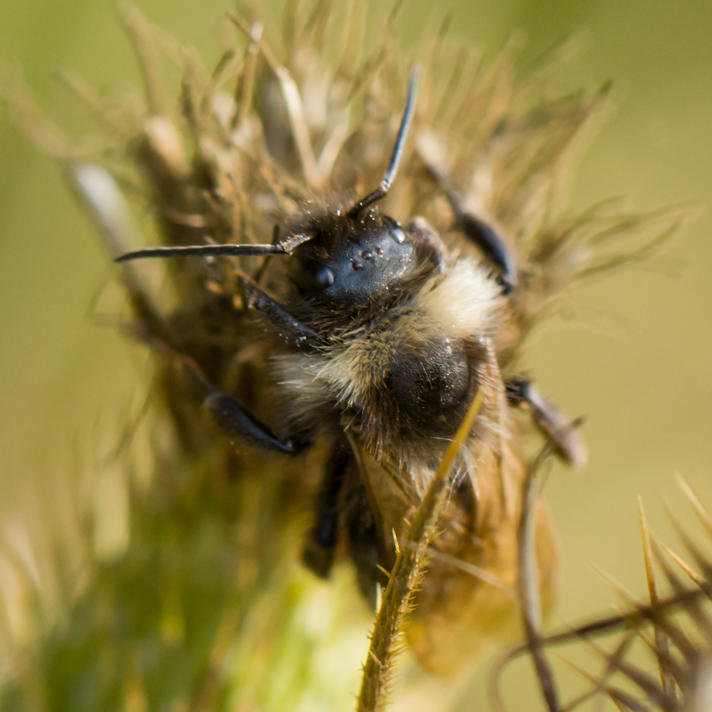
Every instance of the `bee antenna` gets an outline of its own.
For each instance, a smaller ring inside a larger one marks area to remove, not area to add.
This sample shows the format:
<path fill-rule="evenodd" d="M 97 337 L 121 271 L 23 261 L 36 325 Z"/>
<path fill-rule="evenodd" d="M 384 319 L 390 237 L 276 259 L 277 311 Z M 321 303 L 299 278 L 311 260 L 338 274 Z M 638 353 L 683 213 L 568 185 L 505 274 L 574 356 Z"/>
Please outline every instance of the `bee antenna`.
<path fill-rule="evenodd" d="M 373 191 L 357 202 L 349 211 L 349 216 L 356 217 L 366 208 L 384 198 L 388 192 L 397 172 L 402 155 L 407 134 L 411 124 L 415 106 L 415 98 L 418 80 L 421 72 L 421 66 L 417 65 L 410 74 L 406 103 L 389 164 L 377 189 Z"/>
<path fill-rule="evenodd" d="M 299 233 L 287 237 L 280 241 L 270 244 L 220 244 L 177 246 L 167 246 L 142 249 L 126 253 L 116 258 L 114 262 L 123 262 L 136 259 L 151 258 L 180 257 L 243 256 L 247 255 L 258 256 L 280 254 L 290 254 L 300 245 L 314 238 L 314 234 L 306 233 Z"/>

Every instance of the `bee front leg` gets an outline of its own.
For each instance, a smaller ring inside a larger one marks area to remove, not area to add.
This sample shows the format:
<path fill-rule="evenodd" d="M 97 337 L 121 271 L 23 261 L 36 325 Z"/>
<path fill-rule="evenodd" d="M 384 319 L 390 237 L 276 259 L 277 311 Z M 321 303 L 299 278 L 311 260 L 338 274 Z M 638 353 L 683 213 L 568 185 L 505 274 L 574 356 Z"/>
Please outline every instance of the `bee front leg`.
<path fill-rule="evenodd" d="M 306 446 L 302 443 L 297 443 L 290 439 L 281 439 L 271 429 L 252 414 L 238 399 L 215 388 L 192 361 L 186 358 L 183 362 L 184 369 L 191 385 L 203 399 L 203 405 L 210 413 L 216 423 L 232 442 L 240 441 L 261 449 L 290 454 L 296 454 Z"/>
<path fill-rule="evenodd" d="M 286 343 L 297 347 L 317 342 L 322 340 L 319 334 L 293 316 L 280 304 L 265 292 L 264 292 L 245 272 L 238 272 L 237 276 L 242 288 L 244 301 L 246 307 L 260 312 L 273 324 L 282 338 Z"/>
<path fill-rule="evenodd" d="M 542 395 L 532 382 L 524 379 L 513 379 L 506 382 L 506 391 L 508 402 L 512 405 L 524 406 L 530 410 L 535 424 L 544 435 L 553 445 L 558 455 L 568 464 L 577 468 L 583 467 L 588 459 L 585 444 L 578 431 L 575 423 L 551 401 Z"/>

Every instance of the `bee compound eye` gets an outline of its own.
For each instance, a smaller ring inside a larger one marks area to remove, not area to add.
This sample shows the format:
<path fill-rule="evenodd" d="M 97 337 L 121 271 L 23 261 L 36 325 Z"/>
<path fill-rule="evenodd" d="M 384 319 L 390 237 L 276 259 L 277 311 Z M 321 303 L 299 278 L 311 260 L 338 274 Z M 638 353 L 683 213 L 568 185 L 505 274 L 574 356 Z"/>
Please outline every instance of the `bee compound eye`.
<path fill-rule="evenodd" d="M 301 289 L 307 292 L 312 293 L 326 290 L 333 285 L 336 280 L 336 276 L 333 269 L 327 265 L 311 259 L 305 259 L 303 260 L 295 260 L 290 267 L 289 274 L 293 282 Z"/>
<path fill-rule="evenodd" d="M 321 266 L 316 272 L 314 276 L 315 278 L 316 285 L 321 288 L 327 288 L 333 284 L 335 280 L 335 276 L 331 269 L 325 266 Z"/>

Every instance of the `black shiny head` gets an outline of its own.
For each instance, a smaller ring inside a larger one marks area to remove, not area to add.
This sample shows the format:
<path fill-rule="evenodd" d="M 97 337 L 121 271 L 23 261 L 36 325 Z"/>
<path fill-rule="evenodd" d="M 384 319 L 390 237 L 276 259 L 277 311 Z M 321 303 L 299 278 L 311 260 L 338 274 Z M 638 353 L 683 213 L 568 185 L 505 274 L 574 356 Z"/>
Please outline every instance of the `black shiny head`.
<path fill-rule="evenodd" d="M 413 245 L 398 223 L 385 215 L 366 221 L 359 221 L 344 232 L 337 226 L 299 247 L 293 254 L 288 267 L 288 277 L 303 295 L 320 302 L 348 305 L 359 307 L 388 295 L 391 289 L 406 280 L 413 270 L 415 255 Z M 342 219 L 351 223 L 352 219 L 348 216 Z"/>

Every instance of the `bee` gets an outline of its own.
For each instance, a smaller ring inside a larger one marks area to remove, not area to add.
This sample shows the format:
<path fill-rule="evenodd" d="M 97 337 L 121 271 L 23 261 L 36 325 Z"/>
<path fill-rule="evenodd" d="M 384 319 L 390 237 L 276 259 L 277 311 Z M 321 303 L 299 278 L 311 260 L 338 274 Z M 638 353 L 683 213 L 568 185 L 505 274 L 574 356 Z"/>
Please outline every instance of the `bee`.
<path fill-rule="evenodd" d="M 263 422 L 238 393 L 221 391 L 196 365 L 190 367 L 206 408 L 232 441 L 298 459 L 304 451 L 319 446 L 327 453 L 316 498 L 314 521 L 304 546 L 304 561 L 317 575 L 327 578 L 337 558 L 346 554 L 353 561 L 362 593 L 374 604 L 396 556 L 396 547 L 476 392 L 483 393 L 483 404 L 460 458 L 428 573 L 419 590 L 407 633 L 416 654 L 428 668 L 451 673 L 482 641 L 509 628 L 516 605 L 511 594 L 516 582 L 516 525 L 522 504 L 520 489 L 528 461 L 522 440 L 527 427 L 515 411 L 524 408 L 563 461 L 578 467 L 585 461 L 585 447 L 570 420 L 512 365 L 519 333 L 518 302 L 526 288 L 514 250 L 493 225 L 466 209 L 441 168 L 423 159 L 430 179 L 445 196 L 461 239 L 470 249 L 448 244 L 423 216 L 386 215 L 379 207 L 393 187 L 413 122 L 418 70 L 411 75 L 405 106 L 388 164 L 378 187 L 356 201 L 343 196 L 310 202 L 294 215 L 277 216 L 272 242 L 162 246 L 131 251 L 116 258 L 119 263 L 148 258 L 262 257 L 258 271 L 235 271 L 243 308 L 251 317 L 249 336 L 264 347 L 274 395 L 270 412 L 280 414 L 279 423 Z M 556 554 L 546 507 L 539 502 L 537 517 L 541 594 L 545 604 L 552 596 Z"/>

